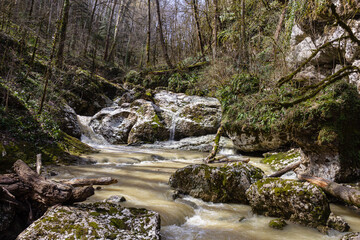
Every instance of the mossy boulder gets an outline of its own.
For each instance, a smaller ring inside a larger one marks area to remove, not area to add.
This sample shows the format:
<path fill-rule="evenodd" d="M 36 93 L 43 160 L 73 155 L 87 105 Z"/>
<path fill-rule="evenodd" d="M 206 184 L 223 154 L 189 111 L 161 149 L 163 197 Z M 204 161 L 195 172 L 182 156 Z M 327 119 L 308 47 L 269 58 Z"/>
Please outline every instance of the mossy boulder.
<path fill-rule="evenodd" d="M 266 178 L 252 184 L 246 192 L 247 199 L 248 199 L 254 213 L 274 217 L 280 217 L 307 226 L 315 227 L 322 226 L 326 226 L 330 211 L 329 204 L 325 194 L 320 188 L 312 184 L 290 180 L 285 180 L 277 178 Z"/>
<path fill-rule="evenodd" d="M 184 168 L 177 170 L 170 178 L 169 182 L 170 186 L 182 194 L 187 194 L 197 198 L 200 198 L 205 201 L 215 202 L 244 203 L 248 203 L 245 192 L 251 184 L 264 177 L 264 174 L 262 170 L 246 163 L 233 163 L 219 167 L 215 167 L 202 164 L 203 165 L 190 165 Z"/>
<path fill-rule="evenodd" d="M 280 230 L 284 230 L 282 229 L 288 224 L 284 221 L 286 220 L 280 219 L 274 219 L 269 222 L 269 227 Z"/>
<path fill-rule="evenodd" d="M 117 204 L 103 202 L 99 203 L 77 204 L 73 206 L 58 206 L 52 207 L 46 212 L 44 216 L 34 222 L 25 230 L 16 238 L 20 240 L 41 239 L 119 239 L 160 239 L 160 217 L 158 213 L 144 209 L 128 208 L 124 208 Z"/>

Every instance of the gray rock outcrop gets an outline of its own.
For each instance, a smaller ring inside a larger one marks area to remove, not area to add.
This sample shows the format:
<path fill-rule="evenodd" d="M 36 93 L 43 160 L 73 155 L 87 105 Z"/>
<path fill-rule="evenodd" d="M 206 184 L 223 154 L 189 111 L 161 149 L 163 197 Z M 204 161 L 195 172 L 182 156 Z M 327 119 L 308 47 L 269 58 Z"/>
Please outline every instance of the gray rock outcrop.
<path fill-rule="evenodd" d="M 73 206 L 54 206 L 47 211 L 44 216 L 34 222 L 18 236 L 17 240 L 26 240 L 35 239 L 39 240 L 52 239 L 95 239 L 99 238 L 104 239 L 116 239 L 120 240 L 143 239 L 155 240 L 160 239 L 160 219 L 159 214 L 144 209 L 124 208 L 119 205 L 110 203 L 92 203 L 90 204 L 77 204 Z"/>
<path fill-rule="evenodd" d="M 171 139 L 179 139 L 194 136 L 200 136 L 210 134 L 215 134 L 220 124 L 221 118 L 220 102 L 215 98 L 201 97 L 169 92 L 165 91 L 161 91 L 154 95 L 153 101 L 142 99 L 137 99 L 129 91 L 114 102 L 113 106 L 103 109 L 91 118 L 90 125 L 94 132 L 104 137 L 109 143 L 114 144 L 129 143 L 127 144 L 142 143 L 149 143 Z"/>

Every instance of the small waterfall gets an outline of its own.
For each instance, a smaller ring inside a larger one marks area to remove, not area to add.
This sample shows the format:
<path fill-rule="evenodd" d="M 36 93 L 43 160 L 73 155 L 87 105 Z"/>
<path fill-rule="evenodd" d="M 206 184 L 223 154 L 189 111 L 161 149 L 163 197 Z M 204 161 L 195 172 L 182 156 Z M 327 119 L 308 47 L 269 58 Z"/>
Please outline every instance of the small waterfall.
<path fill-rule="evenodd" d="M 92 128 L 90 126 L 91 117 L 86 116 L 82 116 L 78 115 L 77 117 L 80 127 L 82 135 L 81 136 L 81 141 L 87 144 L 92 145 L 109 145 L 109 144 L 104 137 L 94 132 Z"/>
<path fill-rule="evenodd" d="M 170 135 L 169 139 L 170 141 L 174 141 L 175 137 L 176 128 L 176 124 L 178 116 L 179 115 L 175 113 L 172 117 L 172 120 L 170 130 Z"/>

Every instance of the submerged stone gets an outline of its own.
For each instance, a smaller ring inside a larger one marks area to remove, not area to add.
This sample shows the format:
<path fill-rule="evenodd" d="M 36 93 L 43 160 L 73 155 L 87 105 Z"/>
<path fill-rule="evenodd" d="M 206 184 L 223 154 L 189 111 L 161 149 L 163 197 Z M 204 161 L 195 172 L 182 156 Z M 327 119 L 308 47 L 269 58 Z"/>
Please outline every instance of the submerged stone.
<path fill-rule="evenodd" d="M 219 167 L 214 167 L 203 164 L 201 165 L 191 165 L 181 169 L 178 169 L 170 178 L 169 183 L 171 187 L 176 189 L 179 194 L 187 194 L 197 198 L 200 198 L 205 201 L 218 202 L 246 203 L 248 202 L 246 197 L 245 192 L 251 184 L 263 178 L 264 174 L 262 170 L 246 163 L 234 163 Z"/>
<path fill-rule="evenodd" d="M 73 206 L 56 206 L 49 209 L 44 216 L 33 223 L 17 237 L 18 240 L 33 239 L 54 239 L 58 240 L 63 239 L 119 239 L 117 240 L 146 239 L 153 240 L 160 239 L 160 217 L 158 213 L 144 209 L 128 208 L 124 208 L 117 204 L 99 202 L 88 204 L 77 204 Z"/>
<path fill-rule="evenodd" d="M 263 179 L 251 185 L 246 194 L 252 208 L 253 212 L 267 216 L 284 218 L 306 226 L 316 227 L 320 225 L 326 225 L 330 212 L 329 204 L 325 194 L 321 189 L 314 185 L 306 182 L 301 182 L 290 180 L 285 180 L 277 178 L 266 178 L 268 179 Z"/>
<path fill-rule="evenodd" d="M 284 230 L 282 229 L 288 224 L 282 219 L 274 219 L 269 222 L 269 227 L 280 230 Z"/>
<path fill-rule="evenodd" d="M 335 214 L 331 213 L 327 221 L 327 226 L 340 232 L 345 232 L 349 231 L 350 227 L 349 225 L 342 217 L 334 215 Z"/>

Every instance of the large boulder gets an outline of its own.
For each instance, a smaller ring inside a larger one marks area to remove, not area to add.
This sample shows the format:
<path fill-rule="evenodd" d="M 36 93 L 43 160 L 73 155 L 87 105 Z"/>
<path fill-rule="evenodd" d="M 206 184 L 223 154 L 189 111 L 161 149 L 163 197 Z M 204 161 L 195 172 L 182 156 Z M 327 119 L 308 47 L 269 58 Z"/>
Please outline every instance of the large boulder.
<path fill-rule="evenodd" d="M 246 163 L 234 163 L 219 167 L 214 167 L 202 164 L 203 165 L 191 165 L 181 169 L 178 169 L 170 178 L 169 183 L 171 187 L 175 189 L 181 194 L 187 194 L 197 198 L 200 198 L 205 201 L 217 202 L 248 203 L 245 192 L 251 184 L 264 177 L 264 174 L 262 170 Z"/>
<path fill-rule="evenodd" d="M 289 219 L 294 222 L 313 227 L 326 226 L 330 211 L 329 203 L 324 192 L 316 186 L 309 183 L 305 183 L 292 180 L 287 180 L 276 178 L 266 178 L 268 179 L 263 179 L 251 185 L 249 189 L 245 192 L 254 213 L 260 214 L 273 217 L 281 217 L 285 219 Z"/>
<path fill-rule="evenodd" d="M 60 116 L 61 118 L 59 119 L 60 127 L 63 131 L 71 136 L 78 138 L 82 137 L 81 136 L 81 129 L 77 119 L 77 115 L 75 111 L 69 105 L 65 104 L 64 104 L 61 109 L 60 112 Z"/>
<path fill-rule="evenodd" d="M 47 239 L 96 239 L 100 238 L 105 239 L 160 239 L 160 218 L 159 214 L 154 212 L 143 209 L 128 208 L 124 208 L 117 204 L 107 203 L 78 204 L 71 206 L 54 206 L 47 211 L 44 216 L 33 223 L 17 237 L 18 240 Z"/>
<path fill-rule="evenodd" d="M 141 99 L 137 99 L 132 103 L 125 103 L 120 106 L 116 106 L 105 108 L 96 114 L 90 121 L 90 125 L 95 132 L 103 136 L 108 142 L 113 144 L 147 142 L 153 142 L 157 140 L 167 140 L 169 133 L 164 124 L 160 119 L 155 106 L 152 102 Z"/>
<path fill-rule="evenodd" d="M 174 93 L 166 91 L 161 91 L 154 95 L 154 101 L 157 106 L 159 106 L 161 113 L 160 113 L 165 122 L 168 129 L 173 132 L 173 138 L 177 140 L 182 138 L 194 136 L 200 136 L 210 134 L 215 134 L 220 125 L 221 117 L 221 107 L 220 103 L 216 98 L 193 96 L 189 96 L 182 93 Z"/>
<path fill-rule="evenodd" d="M 91 118 L 90 125 L 94 132 L 104 137 L 109 143 L 116 144 L 126 143 L 130 144 L 141 143 L 149 143 L 171 139 L 178 139 L 193 136 L 200 136 L 210 134 L 215 134 L 220 124 L 221 118 L 220 102 L 214 98 L 210 98 L 194 96 L 188 96 L 184 94 L 177 94 L 165 91 L 161 91 L 154 96 L 153 100 L 150 93 L 137 94 L 133 91 L 129 91 L 116 100 L 111 107 L 104 108 Z"/>

